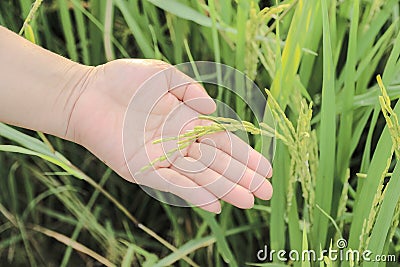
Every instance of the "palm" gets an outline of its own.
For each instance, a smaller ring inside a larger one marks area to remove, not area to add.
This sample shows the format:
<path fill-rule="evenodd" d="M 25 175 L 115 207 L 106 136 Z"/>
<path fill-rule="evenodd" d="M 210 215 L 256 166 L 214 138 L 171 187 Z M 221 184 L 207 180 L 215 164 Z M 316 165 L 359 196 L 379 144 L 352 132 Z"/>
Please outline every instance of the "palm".
<path fill-rule="evenodd" d="M 202 123 L 197 118 L 200 113 L 212 113 L 216 105 L 198 85 L 193 85 L 193 81 L 176 70 L 171 70 L 170 66 L 157 61 L 145 60 L 117 60 L 96 68 L 89 78 L 87 86 L 78 101 L 71 119 L 69 131 L 74 140 L 85 146 L 120 175 L 130 181 L 163 191 L 170 192 L 204 209 L 215 212 L 220 212 L 219 198 L 242 208 L 250 208 L 254 203 L 254 195 L 267 200 L 272 195 L 272 187 L 264 177 L 272 175 L 268 161 L 235 136 L 227 133 L 214 134 L 203 140 L 198 140 L 186 149 L 175 154 L 166 160 L 155 164 L 152 169 L 139 171 L 150 162 L 176 147 L 176 141 L 171 141 L 160 144 L 153 144 L 154 140 L 177 135 Z M 168 75 L 153 75 L 169 68 Z"/>

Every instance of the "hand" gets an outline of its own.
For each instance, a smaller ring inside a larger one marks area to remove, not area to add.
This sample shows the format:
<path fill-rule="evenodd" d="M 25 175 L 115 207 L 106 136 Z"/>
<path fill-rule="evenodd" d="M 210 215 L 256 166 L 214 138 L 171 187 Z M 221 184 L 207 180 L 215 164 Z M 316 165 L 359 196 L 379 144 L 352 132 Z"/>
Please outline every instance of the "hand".
<path fill-rule="evenodd" d="M 159 190 L 172 193 L 203 209 L 217 213 L 221 211 L 219 198 L 241 208 L 251 208 L 254 204 L 254 196 L 268 200 L 272 194 L 272 186 L 265 177 L 271 177 L 272 171 L 270 162 L 244 142 L 231 133 L 223 132 L 206 136 L 164 161 L 156 163 L 148 170 L 141 172 L 142 167 L 176 147 L 176 141 L 153 145 L 153 141 L 161 137 L 176 136 L 197 125 L 203 125 L 211 122 L 196 119 L 201 114 L 209 114 L 215 111 L 215 103 L 201 86 L 171 66 L 160 61 L 129 59 L 113 61 L 92 69 L 78 95 L 68 124 L 66 138 L 82 144 L 126 180 Z"/>

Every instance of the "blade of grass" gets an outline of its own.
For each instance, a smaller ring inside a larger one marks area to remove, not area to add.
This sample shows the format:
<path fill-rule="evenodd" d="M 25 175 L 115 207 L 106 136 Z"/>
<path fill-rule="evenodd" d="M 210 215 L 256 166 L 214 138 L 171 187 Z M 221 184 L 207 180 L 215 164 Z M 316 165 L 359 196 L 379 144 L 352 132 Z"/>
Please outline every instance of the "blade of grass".
<path fill-rule="evenodd" d="M 67 266 L 72 252 L 72 247 L 68 246 L 64 253 L 64 255 L 62 261 L 60 265 L 62 267 Z M 76 241 L 84 225 L 84 221 L 79 221 L 78 225 L 75 228 L 74 232 L 72 233 L 71 240 Z M 89 210 L 91 210 L 100 192 L 97 190 L 95 190 L 92 195 L 86 207 Z M 112 171 L 110 170 L 112 169 L 107 169 L 107 170 L 103 175 L 99 183 L 99 184 L 102 188 L 110 176 Z"/>
<path fill-rule="evenodd" d="M 20 231 L 22 240 L 24 245 L 25 250 L 29 260 L 30 266 L 34 267 L 38 266 L 35 258 L 32 252 L 33 252 L 33 250 L 29 241 L 28 235 L 25 226 L 23 222 L 22 222 L 17 218 L 16 218 L 18 230 Z"/>
<path fill-rule="evenodd" d="M 236 14 L 237 20 L 236 25 L 237 29 L 237 33 L 235 41 L 236 46 L 235 49 L 235 68 L 241 72 L 245 72 L 245 65 L 246 33 L 246 28 L 248 16 L 249 8 L 250 1 L 244 0 L 238 0 L 237 16 Z M 244 86 L 243 81 L 240 77 L 236 79 L 237 87 L 238 92 L 237 93 L 240 97 L 236 97 L 236 110 L 241 116 L 245 115 L 245 106 L 241 98 L 245 96 L 246 92 Z M 240 119 L 247 120 L 243 117 Z"/>
<path fill-rule="evenodd" d="M 35 259 L 32 253 L 32 250 L 30 246 L 25 227 L 20 220 L 16 217 L 10 212 L 0 203 L 0 213 L 15 227 L 19 230 L 21 238 L 22 239 L 25 250 L 28 257 L 28 260 L 31 266 L 37 266 L 36 260 Z"/>
<path fill-rule="evenodd" d="M 385 1 L 385 3 L 377 14 L 373 18 L 371 22 L 365 25 L 360 25 L 360 29 L 363 31 L 360 31 L 360 35 L 358 39 L 359 47 L 357 51 L 357 59 L 361 59 L 365 53 L 365 51 L 369 49 L 373 43 L 376 37 L 381 29 L 390 17 L 394 6 L 399 3 L 397 0 L 388 0 L 390 1 Z"/>
<path fill-rule="evenodd" d="M 308 243 L 307 232 L 305 224 L 305 221 L 304 223 L 303 229 L 302 242 L 302 250 L 300 251 L 308 251 Z M 311 265 L 309 260 L 303 260 L 301 264 L 301 267 L 310 267 Z"/>
<path fill-rule="evenodd" d="M 302 237 L 301 230 L 299 226 L 300 222 L 298 211 L 298 206 L 295 195 L 293 195 L 293 198 L 290 209 L 287 214 L 288 218 L 288 229 L 290 245 L 291 249 L 298 251 L 301 251 L 302 247 Z M 297 267 L 301 267 L 301 262 L 293 262 L 293 266 Z"/>
<path fill-rule="evenodd" d="M 19 163 L 17 162 L 15 162 L 11 167 L 9 170 L 8 177 L 8 186 L 9 193 L 11 196 L 15 196 L 18 195 L 17 192 L 17 180 L 15 176 L 15 174 L 17 170 L 19 167 Z M 14 214 L 18 214 L 19 206 L 19 202 L 17 201 L 13 201 L 13 198 L 9 198 L 9 203 L 11 212 Z"/>
<path fill-rule="evenodd" d="M 82 244 L 72 240 L 68 237 L 59 233 L 56 232 L 49 229 L 47 229 L 38 225 L 33 225 L 32 228 L 33 230 L 41 233 L 49 237 L 51 237 L 60 242 L 66 245 L 70 245 L 76 250 L 82 253 L 91 257 L 106 266 L 114 267 L 116 265 L 109 261 L 109 260 L 90 249 Z"/>
<path fill-rule="evenodd" d="M 274 159 L 273 163 L 274 169 L 274 174 L 271 181 L 274 186 L 274 195 L 271 200 L 271 204 L 270 228 L 269 232 L 270 238 L 270 243 L 271 249 L 278 251 L 285 248 L 287 235 L 286 234 L 285 212 L 287 204 L 286 203 L 286 194 L 285 189 L 287 186 L 287 178 L 289 174 L 289 163 L 290 161 L 289 154 L 285 145 L 281 141 L 277 141 L 277 148 Z M 279 262 L 279 261 L 276 255 L 274 255 L 274 262 Z"/>
<path fill-rule="evenodd" d="M 380 137 L 368 170 L 367 176 L 364 180 L 364 183 L 357 199 L 353 207 L 353 219 L 350 230 L 349 241 L 349 247 L 354 249 L 358 247 L 364 220 L 366 220 L 368 215 L 365 211 L 371 209 L 374 197 L 379 184 L 379 179 L 376 177 L 380 177 L 386 166 L 386 162 L 391 153 L 392 144 L 390 135 L 387 127 L 385 127 Z M 399 117 L 400 114 L 400 105 L 396 104 L 394 111 Z"/>
<path fill-rule="evenodd" d="M 165 257 L 158 262 L 154 267 L 163 266 L 169 266 L 173 264 L 177 261 L 181 259 L 183 255 L 187 255 L 198 250 L 198 249 L 209 246 L 217 242 L 217 237 L 214 235 L 210 235 L 205 237 L 198 237 L 189 241 L 179 248 L 179 250 Z M 241 226 L 231 229 L 227 230 L 225 236 L 227 237 L 233 235 L 240 234 L 238 233 L 248 232 L 255 228 L 262 227 L 262 225 L 257 224 L 253 225 L 245 225 Z"/>
<path fill-rule="evenodd" d="M 186 20 L 192 21 L 200 25 L 208 27 L 212 27 L 212 20 L 208 17 L 202 14 L 189 6 L 175 0 L 164 1 L 162 0 L 149 0 L 147 1 L 158 7 L 168 12 Z"/>
<path fill-rule="evenodd" d="M 293 85 L 301 60 L 303 54 L 302 49 L 307 36 L 311 36 L 306 33 L 310 30 L 310 18 L 312 18 L 317 10 L 318 5 L 314 5 L 311 1 L 298 0 L 296 6 L 295 12 L 291 21 L 290 27 L 282 54 L 282 64 L 280 69 L 278 69 L 277 74 L 271 86 L 271 93 L 277 100 L 283 110 L 285 110 L 289 101 L 289 97 L 293 89 Z M 281 83 L 285 85 L 285 91 L 281 88 L 279 80 L 282 79 Z"/>
<path fill-rule="evenodd" d="M 221 56 L 218 31 L 217 29 L 216 12 L 214 0 L 209 0 L 209 6 L 212 23 L 212 28 L 211 28 L 213 44 L 214 53 L 216 65 L 217 80 L 218 86 L 218 94 L 217 99 L 221 101 L 223 101 L 223 90 L 220 86 L 222 83 L 221 63 Z"/>
<path fill-rule="evenodd" d="M 121 12 L 138 45 L 145 58 L 154 58 L 154 51 L 151 45 L 150 46 L 151 41 L 150 40 L 152 39 L 145 35 L 145 34 L 139 26 L 137 19 L 139 19 L 140 18 L 135 18 L 129 13 L 129 9 L 125 1 L 119 0 L 114 0 L 115 4 Z"/>
<path fill-rule="evenodd" d="M 106 4 L 104 28 L 104 33 L 103 35 L 105 50 L 106 57 L 108 61 L 115 59 L 115 53 L 113 45 L 111 40 L 112 30 L 113 32 L 114 14 L 114 5 L 112 0 L 107 0 Z"/>
<path fill-rule="evenodd" d="M 376 125 L 378 121 L 378 117 L 380 113 L 380 107 L 378 103 L 377 103 L 374 109 L 373 115 L 371 121 L 370 119 L 369 131 L 368 129 L 367 139 L 365 143 L 365 147 L 363 152 L 361 164 L 360 168 L 360 172 L 368 172 L 368 170 L 370 166 L 371 161 L 372 141 L 374 130 L 375 132 Z M 359 179 L 357 185 L 357 191 L 360 192 L 362 187 L 364 183 L 364 179 Z M 359 194 L 356 194 L 356 199 L 358 198 Z"/>
<path fill-rule="evenodd" d="M 355 89 L 356 62 L 357 46 L 358 25 L 359 17 L 359 0 L 354 0 L 353 2 L 350 31 L 349 37 L 347 58 L 344 70 L 346 76 L 344 89 L 343 90 L 343 95 L 344 101 L 342 113 L 340 117 L 340 123 L 337 144 L 337 154 L 336 169 L 340 180 L 344 183 L 346 170 L 351 156 L 349 143 L 350 143 L 352 134 L 353 116 L 352 108 Z"/>
<path fill-rule="evenodd" d="M 78 56 L 76 44 L 76 40 L 74 35 L 73 28 L 69 11 L 69 8 L 67 4 L 67 1 L 62 0 L 58 0 L 57 2 L 59 7 L 58 9 L 61 22 L 62 26 L 62 28 L 66 43 L 66 47 L 68 52 L 68 56 L 71 60 L 76 61 L 78 61 Z"/>
<path fill-rule="evenodd" d="M 32 8 L 29 2 L 20 0 L 20 2 L 23 12 L 23 17 L 25 17 L 26 18 L 20 31 L 19 30 L 19 35 L 21 35 L 23 34 L 25 29 L 32 21 L 43 1 L 44 0 L 37 0 L 33 3 Z M 37 35 L 36 31 L 35 33 L 34 31 L 33 35 Z"/>
<path fill-rule="evenodd" d="M 126 254 L 122 261 L 121 266 L 122 267 L 128 267 L 132 266 L 132 264 L 134 259 L 134 255 L 135 249 L 134 245 L 129 245 L 128 249 L 127 250 Z"/>
<path fill-rule="evenodd" d="M 377 217 L 373 230 L 371 234 L 368 249 L 375 255 L 383 255 L 384 245 L 385 247 L 385 241 L 388 242 L 387 235 L 391 227 L 392 220 L 388 219 L 393 217 L 396 207 L 399 202 L 400 198 L 400 167 L 397 163 L 396 166 L 390 179 L 390 180 L 386 186 L 387 190 Z M 364 262 L 363 266 L 369 267 L 370 266 L 378 266 L 380 262 Z"/>
<path fill-rule="evenodd" d="M 398 73 L 399 73 L 400 69 L 400 62 L 399 58 L 400 54 L 400 32 L 398 32 L 397 36 L 394 42 L 393 48 L 388 59 L 384 70 L 382 79 L 384 83 L 386 83 L 390 84 Z M 399 22 L 399 20 L 396 21 Z"/>
<path fill-rule="evenodd" d="M 83 14 L 75 5 L 73 9 L 74 13 L 75 21 L 79 39 L 79 44 L 80 50 L 82 54 L 82 63 L 88 65 L 90 64 L 89 49 L 89 42 L 87 36 L 87 30 L 86 25 Z"/>
<path fill-rule="evenodd" d="M 218 250 L 225 262 L 229 264 L 229 266 L 238 266 L 238 265 L 229 246 L 227 241 L 225 237 L 225 234 L 221 228 L 213 215 L 197 208 L 195 210 L 201 217 L 204 221 L 206 221 L 214 235 L 216 239 L 217 245 Z"/>
<path fill-rule="evenodd" d="M 368 109 L 362 111 L 362 117 L 357 120 L 359 122 L 355 125 L 354 129 L 353 134 L 351 141 L 351 145 L 350 152 L 352 155 L 356 149 L 358 145 L 361 141 L 360 139 L 363 134 L 363 133 L 367 126 L 366 126 L 369 121 L 369 120 L 374 109 L 372 108 L 366 108 Z"/>
<path fill-rule="evenodd" d="M 331 211 L 333 184 L 334 180 L 335 153 L 336 127 L 335 97 L 335 89 L 333 60 L 329 21 L 328 14 L 328 9 L 326 0 L 322 0 L 321 4 L 323 25 L 323 84 L 322 93 L 321 116 L 319 145 L 320 153 L 319 165 L 316 183 L 316 203 L 325 211 L 329 214 Z M 313 248 L 324 246 L 327 239 L 328 227 L 328 219 L 324 216 L 315 214 L 313 230 L 312 232 Z"/>
<path fill-rule="evenodd" d="M 94 15 L 86 10 L 81 4 L 78 0 L 72 0 L 74 7 L 79 9 L 92 23 L 95 27 L 89 27 L 89 38 L 91 41 L 91 48 L 90 50 L 91 54 L 91 58 L 92 64 L 98 64 L 102 63 L 97 59 L 99 54 L 101 54 L 100 42 L 101 38 L 96 36 L 98 31 L 104 32 L 104 26 L 102 22 L 97 19 Z M 122 55 L 123 56 L 128 58 L 130 57 L 128 53 L 121 43 L 117 40 L 116 40 L 114 36 L 111 36 L 111 40 Z M 94 3 L 89 6 L 97 8 L 97 1 L 93 1 Z"/>
<path fill-rule="evenodd" d="M 320 44 L 321 39 L 322 35 L 322 12 L 316 12 L 311 21 L 310 30 L 313 34 L 313 38 L 307 38 L 305 45 L 309 49 L 313 51 L 317 51 Z M 310 81 L 313 75 L 315 75 L 315 71 L 317 71 L 313 66 L 318 58 L 316 55 L 305 54 L 302 59 L 300 67 L 299 74 L 301 78 L 301 82 L 303 83 L 306 88 L 311 87 L 311 83 Z M 320 0 L 315 4 L 320 7 Z M 319 10 L 319 8 L 316 9 Z"/>
<path fill-rule="evenodd" d="M 172 245 L 153 231 L 144 225 L 139 223 L 137 219 L 131 215 L 129 211 L 112 196 L 89 177 L 82 172 L 65 159 L 62 155 L 58 153 L 55 155 L 49 155 L 34 151 L 21 147 L 9 145 L 0 145 L 0 151 L 11 152 L 23 154 L 40 157 L 41 158 L 62 168 L 66 171 L 73 175 L 77 178 L 81 179 L 87 182 L 100 191 L 104 195 L 120 209 L 138 228 L 142 230 L 146 233 L 154 238 L 166 247 L 174 251 L 178 249 Z M 183 259 L 193 266 L 199 266 L 187 257 Z M 23 135 L 21 132 L 17 135 Z M 32 138 L 37 141 L 39 140 Z"/>
<path fill-rule="evenodd" d="M 276 145 L 276 152 L 273 160 L 274 174 L 271 181 L 274 186 L 274 195 L 271 200 L 271 206 L 270 229 L 269 233 L 270 237 L 271 248 L 277 251 L 284 249 L 286 244 L 285 223 L 286 192 L 285 192 L 289 171 L 289 163 L 290 161 L 289 154 L 286 147 L 281 140 L 277 140 Z M 279 70 L 282 68 L 282 62 L 280 42 L 280 21 L 278 18 L 276 26 L 276 69 Z M 275 79 L 275 87 L 277 92 L 280 92 L 282 85 L 282 71 L 277 71 Z M 264 112 L 263 122 L 266 123 L 270 121 L 272 116 L 269 105 L 267 105 Z M 269 155 L 269 147 L 263 145 L 262 150 L 263 155 Z M 275 254 L 273 261 L 277 262 L 278 260 Z M 274 95 L 275 99 L 278 95 Z"/>

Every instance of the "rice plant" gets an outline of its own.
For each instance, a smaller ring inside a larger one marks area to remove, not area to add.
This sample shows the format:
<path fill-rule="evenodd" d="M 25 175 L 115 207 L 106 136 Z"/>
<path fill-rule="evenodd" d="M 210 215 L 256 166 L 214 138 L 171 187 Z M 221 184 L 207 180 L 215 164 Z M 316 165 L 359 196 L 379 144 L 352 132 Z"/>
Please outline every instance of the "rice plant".
<path fill-rule="evenodd" d="M 272 114 L 276 124 L 276 129 L 257 123 L 249 109 L 243 102 L 222 90 L 207 87 L 211 96 L 233 108 L 240 117 L 240 122 L 218 117 L 201 117 L 214 122 L 212 126 L 200 127 L 176 137 L 182 148 L 198 137 L 215 131 L 242 130 L 252 133 L 252 145 L 266 155 L 270 152 L 261 147 L 262 134 L 273 135 L 277 138 L 272 181 L 275 193 L 270 201 L 257 200 L 253 209 L 244 211 L 224 203 L 221 214 L 213 215 L 196 208 L 186 209 L 169 206 L 152 199 L 137 186 L 124 181 L 88 152 L 74 144 L 49 136 L 0 124 L 0 266 L 9 266 L 177 266 L 398 266 L 400 250 L 400 167 L 396 164 L 399 156 L 400 74 L 400 3 L 396 0 L 340 0 L 287 0 L 283 1 L 245 0 L 102 0 L 78 0 L 20 1 L 2 0 L 0 4 L 0 24 L 52 51 L 84 64 L 97 65 L 117 58 L 136 57 L 161 59 L 172 64 L 200 60 L 220 62 L 242 71 L 261 88 L 270 88 L 264 93 L 272 112 L 265 112 L 265 123 Z M 261 259 L 256 255 L 266 244 L 269 250 L 299 251 L 310 249 L 319 253 L 330 248 L 347 253 L 372 251 L 372 255 L 395 255 L 381 262 L 360 258 L 345 260 L 332 260 L 326 254 L 319 260 L 282 258 L 275 252 L 270 259 Z M 256 94 L 243 88 L 244 93 L 255 101 Z"/>

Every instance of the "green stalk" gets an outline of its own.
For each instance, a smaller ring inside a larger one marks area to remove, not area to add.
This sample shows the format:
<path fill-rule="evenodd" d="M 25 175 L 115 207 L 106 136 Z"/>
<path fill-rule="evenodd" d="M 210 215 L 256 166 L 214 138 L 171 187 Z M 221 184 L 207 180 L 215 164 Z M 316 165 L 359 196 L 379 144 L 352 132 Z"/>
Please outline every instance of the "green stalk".
<path fill-rule="evenodd" d="M 90 64 L 89 51 L 89 42 L 87 36 L 87 32 L 86 23 L 84 19 L 83 13 L 76 7 L 73 8 L 73 9 L 76 22 L 76 26 L 78 34 L 80 47 L 82 52 L 82 63 L 88 65 Z"/>
<path fill-rule="evenodd" d="M 392 221 L 390 218 L 392 218 L 395 212 L 396 207 L 400 200 L 400 165 L 397 163 L 389 182 L 386 186 L 386 192 L 381 206 L 373 229 L 370 238 L 368 249 L 375 255 L 384 255 L 384 247 L 387 242 L 392 242 L 386 238 L 390 230 Z M 366 267 L 374 266 L 378 266 L 379 262 L 364 262 L 363 266 Z"/>
<path fill-rule="evenodd" d="M 211 27 L 213 45 L 215 62 L 217 63 L 216 68 L 217 76 L 218 90 L 218 94 L 217 98 L 218 100 L 223 101 L 223 88 L 221 87 L 222 83 L 222 76 L 220 62 L 221 64 L 221 57 L 218 31 L 217 26 L 216 15 L 217 17 L 214 0 L 209 0 L 209 10 L 212 21 L 212 29 Z"/>
<path fill-rule="evenodd" d="M 289 173 L 289 165 L 290 161 L 289 154 L 285 145 L 279 140 L 277 143 L 277 148 L 274 159 L 273 163 L 274 169 L 274 174 L 270 181 L 274 187 L 274 194 L 270 202 L 271 208 L 271 212 L 269 224 L 270 224 L 270 229 L 269 233 L 270 237 L 270 243 L 271 249 L 278 251 L 285 248 L 287 235 L 286 234 L 285 220 L 286 200 L 286 195 L 285 188 L 287 188 L 287 181 Z M 274 262 L 279 262 L 276 255 L 274 255 Z M 291 223 L 297 223 L 296 221 Z"/>
<path fill-rule="evenodd" d="M 235 40 L 236 47 L 235 48 L 235 63 L 236 69 L 243 73 L 245 70 L 245 61 L 246 37 L 246 29 L 249 7 L 249 0 L 239 0 L 238 5 L 236 19 L 237 34 Z M 236 111 L 245 120 L 245 104 L 241 98 L 247 95 L 245 89 L 242 75 L 237 75 L 240 77 L 235 78 L 236 89 L 238 94 L 235 98 Z"/>
<path fill-rule="evenodd" d="M 391 154 L 392 143 L 390 134 L 387 125 L 383 131 L 380 137 L 377 145 L 366 177 L 358 198 L 355 203 L 353 209 L 353 218 L 350 230 L 349 243 L 349 247 L 355 249 L 359 247 L 359 238 L 361 234 L 364 221 L 367 220 L 368 212 L 372 207 L 373 200 L 380 181 L 377 177 L 380 177 L 385 168 L 387 160 Z M 397 103 L 393 111 L 400 117 L 400 104 Z"/>
<path fill-rule="evenodd" d="M 329 215 L 331 211 L 332 196 L 334 176 L 336 127 L 335 96 L 335 91 L 334 72 L 332 50 L 327 4 L 326 0 L 322 0 L 323 36 L 323 81 L 322 96 L 319 147 L 320 151 L 319 166 L 316 182 L 316 203 Z M 326 244 L 328 229 L 328 218 L 316 213 L 312 230 L 313 247 L 317 248 Z"/>
<path fill-rule="evenodd" d="M 68 5 L 67 6 L 67 1 L 63 0 L 58 0 L 57 2 L 59 6 L 59 13 L 62 26 L 63 33 L 65 38 L 66 44 L 67 49 L 69 58 L 74 61 L 78 61 L 78 55 L 77 51 L 75 35 L 74 35 L 72 23 Z"/>
<path fill-rule="evenodd" d="M 359 13 L 359 0 L 354 0 L 353 2 L 350 31 L 348 47 L 347 60 L 344 70 L 346 78 L 343 93 L 343 109 L 340 118 L 341 120 L 339 128 L 339 133 L 337 143 L 337 163 L 336 167 L 338 176 L 342 184 L 344 182 L 346 170 L 351 156 L 349 143 L 350 143 L 352 135 L 353 119 L 353 112 L 352 108 L 355 91 L 356 62 L 358 29 Z"/>

